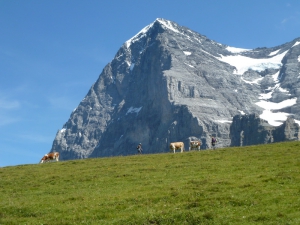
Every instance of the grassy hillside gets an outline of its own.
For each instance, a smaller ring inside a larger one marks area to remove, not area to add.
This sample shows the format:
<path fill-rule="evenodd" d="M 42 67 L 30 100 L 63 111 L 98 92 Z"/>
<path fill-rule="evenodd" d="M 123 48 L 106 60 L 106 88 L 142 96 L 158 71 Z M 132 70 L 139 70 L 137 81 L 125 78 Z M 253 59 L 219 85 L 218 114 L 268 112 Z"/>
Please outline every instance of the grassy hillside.
<path fill-rule="evenodd" d="M 171 153 L 79 160 L 0 168 L 0 224 L 131 224 L 239 224 L 300 224 L 300 142 L 288 142 L 283 143 L 237 148 L 230 148 L 197 152 Z"/>

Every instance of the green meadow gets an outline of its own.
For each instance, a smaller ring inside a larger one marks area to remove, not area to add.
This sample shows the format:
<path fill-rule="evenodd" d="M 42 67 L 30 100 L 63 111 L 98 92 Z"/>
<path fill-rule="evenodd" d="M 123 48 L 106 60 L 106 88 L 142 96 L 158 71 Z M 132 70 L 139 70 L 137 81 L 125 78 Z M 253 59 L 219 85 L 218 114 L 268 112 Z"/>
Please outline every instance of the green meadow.
<path fill-rule="evenodd" d="M 148 154 L 119 157 L 99 158 L 7 167 L 0 168 L 0 224 L 46 224 L 50 225 L 57 224 L 61 225 L 68 224 L 146 224 L 215 224 L 219 225 L 266 224 L 300 224 L 300 142 L 285 142 L 273 144 L 261 145 L 179 153 Z"/>

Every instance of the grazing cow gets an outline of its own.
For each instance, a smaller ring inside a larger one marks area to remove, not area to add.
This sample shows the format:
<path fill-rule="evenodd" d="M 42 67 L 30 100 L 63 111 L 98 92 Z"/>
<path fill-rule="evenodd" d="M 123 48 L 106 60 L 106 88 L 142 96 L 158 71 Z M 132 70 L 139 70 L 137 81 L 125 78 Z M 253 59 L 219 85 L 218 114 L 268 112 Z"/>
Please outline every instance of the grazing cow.
<path fill-rule="evenodd" d="M 181 149 L 179 150 L 181 150 L 181 154 L 184 150 L 184 143 L 182 142 L 172 142 L 174 143 L 170 143 L 170 151 L 173 151 L 175 154 L 175 150 Z"/>
<path fill-rule="evenodd" d="M 199 141 L 190 141 L 190 149 L 188 150 L 200 150 L 201 142 Z"/>
<path fill-rule="evenodd" d="M 52 161 L 50 160 L 54 160 L 59 161 L 59 153 L 57 152 L 52 152 L 54 153 L 50 153 L 43 155 L 45 156 L 41 159 L 40 163 L 47 162 Z"/>

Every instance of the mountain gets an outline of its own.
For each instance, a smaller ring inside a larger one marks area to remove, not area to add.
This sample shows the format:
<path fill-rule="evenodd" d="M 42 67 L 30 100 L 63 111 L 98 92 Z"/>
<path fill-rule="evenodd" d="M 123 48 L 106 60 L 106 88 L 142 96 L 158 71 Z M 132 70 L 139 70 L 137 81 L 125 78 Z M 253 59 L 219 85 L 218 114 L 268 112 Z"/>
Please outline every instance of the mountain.
<path fill-rule="evenodd" d="M 85 97 L 71 114 L 69 119 L 57 133 L 51 151 L 59 151 L 63 160 L 71 159 L 136 154 L 136 147 L 139 142 L 143 144 L 144 153 L 155 153 L 168 151 L 169 143 L 175 141 L 184 141 L 186 150 L 190 140 L 198 139 L 202 141 L 201 149 L 206 149 L 210 147 L 210 136 L 215 135 L 218 140 L 218 147 L 231 146 L 230 125 L 234 116 L 241 115 L 257 114 L 262 119 L 267 120 L 271 126 L 279 126 L 289 117 L 293 118 L 296 123 L 300 123 L 300 106 L 299 102 L 300 88 L 300 38 L 276 47 L 269 48 L 241 49 L 228 46 L 209 39 L 207 37 L 171 21 L 163 19 L 157 19 L 123 44 L 111 62 L 106 65 L 96 82 L 92 86 Z"/>
<path fill-rule="evenodd" d="M 272 126 L 265 120 L 261 119 L 258 115 L 251 114 L 249 115 L 238 115 L 234 116 L 230 128 L 231 146 L 236 146 L 255 145 L 260 144 L 277 142 L 290 141 L 300 140 L 300 126 L 289 116 L 286 121 L 282 124 L 278 126 Z"/>

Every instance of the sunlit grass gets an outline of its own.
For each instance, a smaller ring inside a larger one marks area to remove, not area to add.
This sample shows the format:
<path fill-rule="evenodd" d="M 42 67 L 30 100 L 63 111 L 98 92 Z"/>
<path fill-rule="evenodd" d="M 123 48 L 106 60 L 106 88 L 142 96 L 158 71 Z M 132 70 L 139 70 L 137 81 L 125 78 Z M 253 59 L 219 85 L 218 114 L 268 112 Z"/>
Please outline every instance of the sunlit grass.
<path fill-rule="evenodd" d="M 0 224 L 231 224 L 300 224 L 300 160 L 299 156 L 300 142 L 287 142 L 275 144 L 253 146 L 249 147 L 187 152 L 174 154 L 170 153 L 121 157 L 90 159 L 0 168 Z"/>

